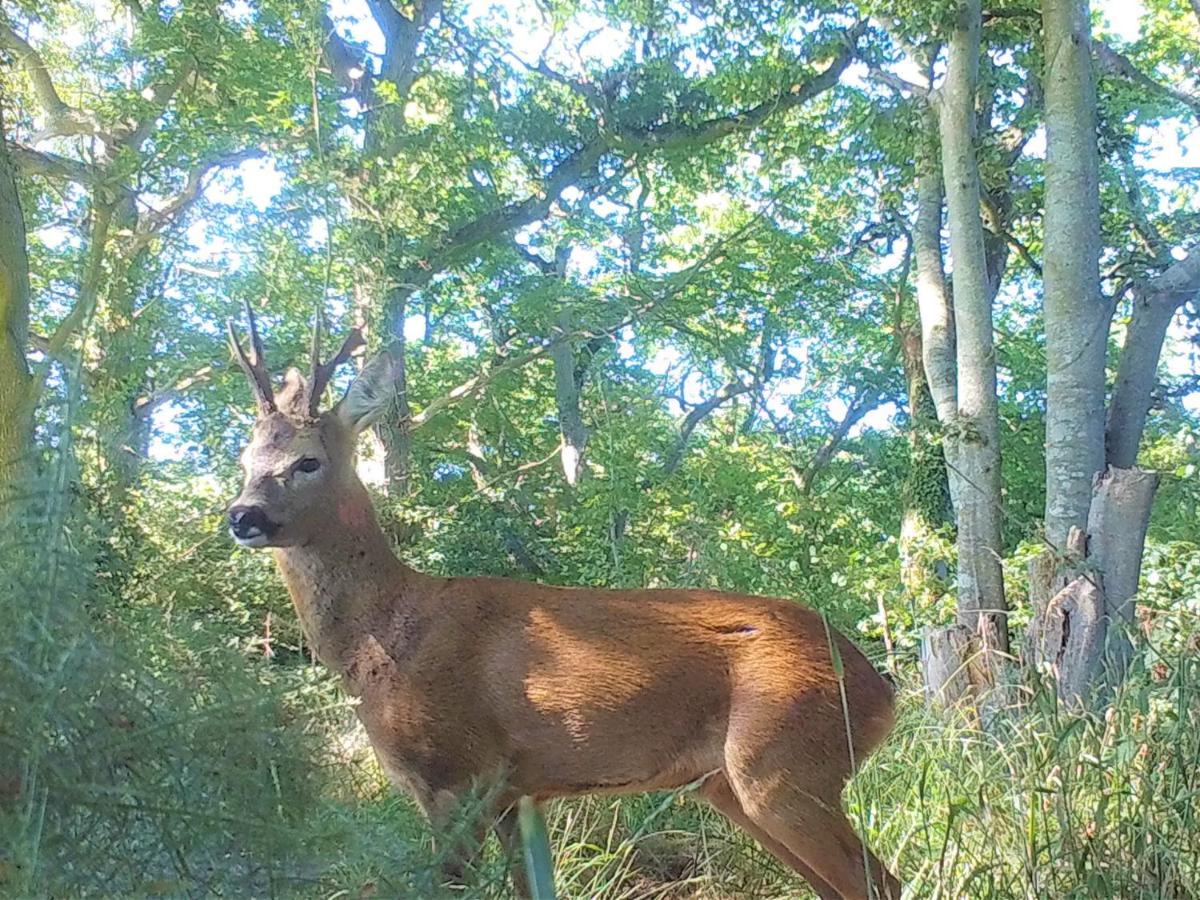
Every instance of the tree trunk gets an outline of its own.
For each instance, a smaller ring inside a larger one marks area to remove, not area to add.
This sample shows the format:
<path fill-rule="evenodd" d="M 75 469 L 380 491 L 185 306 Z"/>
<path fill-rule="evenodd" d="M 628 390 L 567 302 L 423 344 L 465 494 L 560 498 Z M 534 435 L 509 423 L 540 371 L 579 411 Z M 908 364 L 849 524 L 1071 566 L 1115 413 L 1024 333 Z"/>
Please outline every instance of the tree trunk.
<path fill-rule="evenodd" d="M 951 258 L 953 262 L 953 304 L 956 336 L 957 412 L 949 428 L 954 431 L 956 465 L 962 480 L 957 498 L 958 554 L 958 622 L 983 639 L 984 664 L 1001 664 L 989 651 L 1008 651 L 1007 614 L 1002 567 L 999 427 L 990 289 L 980 213 L 980 188 L 975 146 L 975 99 L 980 47 L 981 10 L 979 0 L 967 0 L 958 7 L 954 33 L 950 41 L 947 74 L 937 100 L 945 191 L 949 216 Z"/>
<path fill-rule="evenodd" d="M 1088 521 L 1089 543 L 1089 559 L 1102 574 L 1106 615 L 1110 623 L 1110 632 L 1106 643 L 1116 677 L 1122 676 L 1131 648 L 1129 637 L 1135 620 L 1134 598 L 1138 589 L 1145 538 L 1159 479 L 1157 473 L 1136 469 L 1109 467 L 1097 477 Z"/>
<path fill-rule="evenodd" d="M 8 485 L 20 479 L 23 466 L 30 461 L 33 433 L 32 381 L 26 357 L 28 334 L 30 291 L 25 225 L 0 109 L 0 495 L 4 494 Z"/>
<path fill-rule="evenodd" d="M 969 695 L 971 686 L 966 661 L 971 652 L 972 631 L 963 625 L 953 625 L 946 628 L 930 630 L 923 636 L 920 653 L 921 665 L 926 701 L 930 706 L 953 707 Z"/>
<path fill-rule="evenodd" d="M 1101 299 L 1099 275 L 1100 223 L 1095 91 L 1092 72 L 1088 0 L 1044 0 L 1043 11 L 1046 53 L 1044 80 L 1047 137 L 1044 232 L 1044 308 L 1047 372 L 1045 531 L 1050 544 L 1061 548 L 1071 528 L 1086 525 L 1094 476 L 1104 467 L 1104 408 L 1106 343 L 1109 320 L 1108 305 Z"/>
<path fill-rule="evenodd" d="M 1031 600 L 1035 611 L 1029 639 L 1034 661 L 1055 675 L 1060 696 L 1072 705 L 1085 702 L 1110 678 L 1114 682 L 1122 676 L 1131 650 L 1129 638 L 1147 525 L 1158 476 L 1133 469 L 1155 379 L 1157 363 L 1175 305 L 1144 287 L 1137 297 L 1106 427 L 1104 421 L 1105 362 L 1110 310 L 1100 295 L 1099 256 L 1101 251 L 1096 102 L 1092 65 L 1088 0 L 1043 0 L 1043 19 L 1046 48 L 1044 83 L 1047 131 L 1044 272 L 1047 380 L 1045 528 L 1048 541 L 1061 552 L 1049 552 L 1031 568 Z M 1189 285 L 1196 274 L 1185 259 L 1150 284 Z"/>
<path fill-rule="evenodd" d="M 570 341 L 562 338 L 551 351 L 554 373 L 556 404 L 561 441 L 560 459 L 565 479 L 571 487 L 575 487 L 584 465 L 584 455 L 589 434 L 580 410 L 580 397 L 581 385 L 577 379 L 577 367 L 574 349 Z M 554 338 L 558 339 L 571 332 L 572 318 L 569 311 L 564 308 L 559 315 L 554 331 Z"/>
<path fill-rule="evenodd" d="M 1058 588 L 1042 607 L 1035 607 L 1035 618 L 1030 630 L 1032 652 L 1036 665 L 1055 676 L 1059 696 L 1070 705 L 1085 705 L 1102 687 L 1114 685 L 1122 678 L 1132 650 L 1131 636 L 1135 620 L 1134 598 L 1138 587 L 1144 541 L 1158 480 L 1157 473 L 1110 467 L 1095 479 L 1086 535 L 1080 528 L 1072 528 L 1066 543 L 1067 561 L 1080 571 L 1068 580 L 1056 572 L 1043 574 L 1043 590 L 1052 585 Z"/>
<path fill-rule="evenodd" d="M 393 418 L 386 425 L 385 454 L 385 471 L 389 496 L 402 497 L 409 493 L 411 481 L 411 408 L 407 395 L 407 340 L 405 334 L 405 324 L 407 313 L 407 300 L 410 293 L 406 288 L 402 287 L 393 292 L 393 297 L 386 307 L 394 323 L 392 344 L 389 348 L 395 368 L 394 387 L 396 394 L 396 401 Z"/>
<path fill-rule="evenodd" d="M 1030 633 L 1034 654 L 1040 665 L 1053 674 L 1059 697 L 1071 705 L 1078 705 L 1100 681 L 1108 622 L 1105 616 L 1105 604 L 1101 575 L 1091 570 L 1075 577 L 1053 594 L 1035 619 L 1036 627 L 1031 627 Z M 1077 527 L 1071 527 L 1063 548 L 1077 559 L 1083 556 L 1086 546 L 1086 535 Z"/>
<path fill-rule="evenodd" d="M 929 556 L 933 531 L 946 522 L 950 513 L 946 465 L 937 439 L 939 430 L 933 402 L 925 376 L 920 332 L 909 326 L 902 335 L 903 362 L 907 385 L 910 417 L 909 439 L 910 455 L 908 471 L 902 491 L 903 512 L 899 546 L 901 580 L 906 600 L 914 610 L 914 617 L 921 618 L 921 611 L 932 609 L 944 591 L 948 561 Z"/>
<path fill-rule="evenodd" d="M 150 436 L 150 410 L 138 411 L 138 400 L 153 391 L 147 380 L 154 344 L 153 325 L 136 315 L 138 296 L 154 278 L 157 261 L 148 249 L 135 250 L 132 254 L 122 253 L 119 239 L 115 241 L 104 289 L 99 289 L 98 340 L 104 344 L 98 348 L 98 364 L 94 372 L 94 387 L 91 393 L 98 405 L 95 416 L 97 432 L 102 441 L 105 482 L 102 495 L 106 519 L 114 526 L 124 521 L 132 488 L 136 483 L 146 459 Z M 113 211 L 116 235 L 135 232 L 137 225 L 137 212 L 130 204 Z"/>
<path fill-rule="evenodd" d="M 571 249 L 569 244 L 564 244 L 556 249 L 554 275 L 558 288 L 560 309 L 552 333 L 553 346 L 551 353 L 554 374 L 556 405 L 561 440 L 560 459 L 565 479 L 570 487 L 575 487 L 584 467 L 584 455 L 589 434 L 581 413 L 580 400 L 583 373 L 577 364 L 575 347 L 569 337 L 574 329 L 573 317 L 566 294 L 566 268 Z"/>
<path fill-rule="evenodd" d="M 406 129 L 405 114 L 407 97 L 414 81 L 421 36 L 431 20 L 442 12 L 440 0 L 417 0 L 405 14 L 390 3 L 370 4 L 370 12 L 385 41 L 379 76 L 362 73 L 361 51 L 349 48 L 323 12 L 326 59 L 334 75 L 345 83 L 361 82 L 360 102 L 366 110 L 360 175 L 371 188 L 361 193 L 369 197 L 373 191 L 382 191 L 374 161 L 390 160 Z M 391 243 L 387 226 L 365 227 L 360 234 L 369 261 L 382 262 L 386 279 L 383 307 L 392 332 L 389 348 L 396 367 L 394 417 L 379 423 L 374 434 L 385 449 L 383 464 L 387 493 L 402 497 L 410 491 L 412 444 L 411 409 L 407 395 L 407 342 L 404 331 L 409 298 L 432 279 L 434 270 L 418 266 L 415 274 L 405 272 Z M 388 83 L 391 95 L 385 103 L 376 82 Z M 363 221 L 378 221 L 378 211 L 368 206 Z M 361 70 L 357 76 L 349 73 L 355 68 Z"/>
<path fill-rule="evenodd" d="M 959 488 L 954 435 L 947 426 L 954 421 L 957 411 L 956 341 L 952 303 L 945 279 L 941 240 L 943 196 L 941 171 L 937 151 L 938 122 L 933 107 L 927 104 L 924 118 L 929 137 L 919 145 L 917 164 L 917 213 L 913 236 L 916 276 L 916 291 L 921 327 L 920 344 L 926 384 L 939 421 L 942 425 L 942 449 L 946 464 L 948 485 L 952 505 L 956 508 Z"/>
<path fill-rule="evenodd" d="M 1156 296 L 1145 297 L 1140 294 L 1135 296 L 1133 314 L 1126 336 L 1107 420 L 1105 438 L 1107 461 L 1112 465 L 1128 468 L 1136 464 L 1139 446 L 1151 404 L 1153 390 L 1157 380 L 1157 368 L 1166 334 L 1175 312 L 1175 306 Z"/>

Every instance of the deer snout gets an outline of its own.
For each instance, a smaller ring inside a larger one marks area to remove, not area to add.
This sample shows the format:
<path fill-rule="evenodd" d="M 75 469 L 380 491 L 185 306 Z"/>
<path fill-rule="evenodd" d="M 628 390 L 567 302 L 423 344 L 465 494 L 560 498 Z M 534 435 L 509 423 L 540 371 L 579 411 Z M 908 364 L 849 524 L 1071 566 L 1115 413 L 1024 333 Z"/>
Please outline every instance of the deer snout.
<path fill-rule="evenodd" d="M 228 510 L 230 534 L 243 546 L 260 546 L 267 541 L 278 526 L 270 520 L 263 509 L 257 506 L 235 505 Z"/>

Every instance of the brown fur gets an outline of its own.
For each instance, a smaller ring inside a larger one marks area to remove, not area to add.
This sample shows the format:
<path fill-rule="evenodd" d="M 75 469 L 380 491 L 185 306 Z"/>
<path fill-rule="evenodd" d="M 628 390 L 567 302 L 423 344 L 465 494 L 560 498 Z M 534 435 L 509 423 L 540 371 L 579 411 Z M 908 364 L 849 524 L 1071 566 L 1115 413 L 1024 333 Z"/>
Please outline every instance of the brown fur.
<path fill-rule="evenodd" d="M 498 830 L 507 847 L 513 844 L 512 803 L 523 794 L 540 800 L 599 792 L 626 793 L 683 786 L 704 779 L 699 793 L 810 882 L 822 897 L 899 896 L 899 884 L 861 845 L 840 808 L 840 794 L 852 770 L 839 684 L 829 652 L 829 633 L 819 615 L 793 602 L 700 590 L 610 590 L 557 588 L 502 578 L 435 578 L 416 573 L 395 558 L 352 467 L 354 431 L 334 410 L 313 421 L 291 411 L 263 413 L 245 455 L 246 485 L 236 505 L 261 507 L 279 527 L 269 541 L 307 637 L 321 661 L 342 676 L 385 772 L 411 794 L 434 823 L 443 822 L 464 795 L 480 785 L 502 785 Z M 855 760 L 860 761 L 885 738 L 893 722 L 891 687 L 849 641 L 833 633 L 841 657 Z M 320 458 L 322 471 L 302 479 L 289 473 L 298 459 Z"/>

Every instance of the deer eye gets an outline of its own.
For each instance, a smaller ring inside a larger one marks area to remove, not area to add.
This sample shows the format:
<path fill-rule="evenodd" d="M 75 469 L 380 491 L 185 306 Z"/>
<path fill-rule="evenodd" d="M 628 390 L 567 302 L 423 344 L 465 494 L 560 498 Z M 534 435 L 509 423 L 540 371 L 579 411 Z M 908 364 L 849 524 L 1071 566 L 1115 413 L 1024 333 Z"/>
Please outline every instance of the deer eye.
<path fill-rule="evenodd" d="M 308 473 L 316 472 L 320 468 L 321 464 L 318 459 L 311 457 L 306 457 L 296 463 L 294 469 L 301 472 Z"/>

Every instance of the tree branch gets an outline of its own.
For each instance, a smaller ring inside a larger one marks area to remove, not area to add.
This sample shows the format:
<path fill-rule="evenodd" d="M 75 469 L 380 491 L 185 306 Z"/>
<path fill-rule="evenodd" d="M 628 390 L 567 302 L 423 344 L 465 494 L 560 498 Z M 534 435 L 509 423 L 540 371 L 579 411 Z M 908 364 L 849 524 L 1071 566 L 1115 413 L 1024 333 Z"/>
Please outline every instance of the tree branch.
<path fill-rule="evenodd" d="M 61 361 L 68 343 L 78 328 L 89 318 L 96 306 L 101 285 L 107 241 L 113 216 L 112 207 L 105 205 L 94 206 L 90 241 L 79 289 L 74 305 L 45 342 L 43 352 L 46 358 L 36 373 L 30 390 L 31 408 L 36 407 L 46 383 L 51 361 Z"/>
<path fill-rule="evenodd" d="M 322 12 L 320 22 L 325 38 L 322 48 L 322 54 L 336 82 L 346 90 L 347 95 L 364 103 L 370 94 L 371 72 L 367 62 L 367 51 L 361 47 L 355 46 L 341 37 L 327 12 Z"/>
<path fill-rule="evenodd" d="M 876 65 L 872 64 L 869 68 L 870 73 L 875 80 L 903 94 L 910 94 L 924 99 L 928 98 L 930 91 L 928 87 L 907 80 Z"/>
<path fill-rule="evenodd" d="M 63 101 L 55 86 L 48 67 L 39 53 L 6 23 L 0 20 L 0 46 L 9 49 L 20 61 L 28 73 L 39 101 L 47 120 L 47 128 L 35 136 L 35 140 L 56 136 L 66 136 L 82 134 L 99 136 L 107 145 L 112 143 L 112 137 L 104 133 L 98 121 L 92 113 L 74 108 Z"/>
<path fill-rule="evenodd" d="M 367 0 L 367 5 L 372 16 L 383 34 L 386 47 L 394 44 L 397 34 L 407 25 L 411 25 L 411 21 L 397 10 L 390 0 Z"/>
<path fill-rule="evenodd" d="M 96 189 L 102 188 L 105 183 L 105 174 L 98 167 L 56 154 L 37 150 L 20 144 L 10 143 L 10 152 L 14 162 L 23 176 L 37 176 L 72 182 Z"/>
<path fill-rule="evenodd" d="M 757 381 L 730 381 L 717 390 L 713 395 L 690 409 L 681 424 L 679 434 L 662 467 L 661 478 L 665 479 L 674 473 L 681 464 L 691 436 L 698 425 L 714 411 L 735 397 L 748 393 L 761 387 Z"/>
<path fill-rule="evenodd" d="M 1026 245 L 1010 232 L 1005 230 L 999 233 L 999 237 L 1003 238 L 1007 245 L 1018 253 L 1034 273 L 1040 278 L 1043 274 L 1042 265 L 1035 259 L 1030 250 Z"/>
<path fill-rule="evenodd" d="M 880 405 L 885 395 L 884 388 L 878 384 L 864 383 L 860 387 L 842 419 L 804 469 L 795 472 L 794 482 L 798 490 L 803 494 L 809 493 L 816 478 L 834 457 L 851 430 L 866 414 Z M 909 240 L 895 280 L 896 303 L 893 331 L 894 340 L 886 357 L 876 371 L 885 376 L 894 369 L 899 361 L 905 345 L 902 302 L 916 250 L 915 240 Z M 920 224 L 928 229 L 930 223 L 926 221 Z M 921 252 L 929 253 L 927 248 Z M 940 221 L 940 204 L 938 214 Z"/>
<path fill-rule="evenodd" d="M 845 33 L 843 47 L 829 66 L 806 82 L 794 84 L 770 99 L 744 111 L 714 118 L 692 125 L 675 123 L 627 128 L 614 134 L 602 133 L 573 151 L 563 159 L 543 178 L 541 187 L 526 198 L 489 211 L 448 231 L 420 258 L 397 276 L 392 304 L 395 308 L 409 296 L 429 284 L 433 277 L 475 246 L 545 217 L 564 190 L 571 185 L 584 189 L 603 178 L 598 166 L 606 154 L 619 147 L 626 152 L 626 158 L 643 152 L 701 148 L 736 133 L 752 131 L 774 114 L 799 106 L 832 87 L 855 56 L 857 39 L 865 31 L 866 23 L 862 22 Z"/>
<path fill-rule="evenodd" d="M 1132 318 L 1127 328 L 1107 416 L 1105 435 L 1106 460 L 1109 464 L 1122 468 L 1129 468 L 1135 465 L 1155 385 L 1162 347 L 1173 316 L 1180 305 L 1200 292 L 1200 248 L 1194 247 L 1184 259 L 1175 262 L 1158 276 L 1138 286 L 1134 296 Z"/>
<path fill-rule="evenodd" d="M 1185 258 L 1174 263 L 1162 273 L 1148 282 L 1147 290 L 1176 308 L 1200 289 L 1200 246 L 1192 248 Z"/>
<path fill-rule="evenodd" d="M 75 331 L 89 316 L 98 299 L 103 273 L 103 264 L 112 217 L 112 209 L 103 205 L 95 208 L 89 250 L 76 302 L 49 338 L 47 353 L 49 357 L 58 357 L 63 351 Z"/>
<path fill-rule="evenodd" d="M 469 378 L 445 394 L 433 400 L 420 412 L 409 419 L 410 430 L 419 428 L 447 409 L 476 394 L 502 374 L 517 370 L 548 355 L 558 343 L 570 340 L 596 341 L 602 338 L 607 339 L 676 296 L 688 287 L 712 264 L 720 258 L 726 247 L 742 238 L 769 213 L 769 208 L 757 217 L 715 243 L 707 253 L 686 269 L 663 278 L 661 291 L 651 293 L 642 288 L 629 287 L 629 293 L 644 298 L 626 317 L 611 326 L 595 330 L 580 330 L 559 334 L 542 346 L 515 357 L 505 356 L 505 347 L 499 350 L 500 361 L 487 370 Z"/>
<path fill-rule="evenodd" d="M 203 162 L 188 172 L 183 189 L 160 208 L 151 210 L 141 217 L 140 225 L 134 239 L 135 248 L 143 246 L 175 222 L 200 196 L 210 176 L 217 170 L 238 164 L 247 160 L 264 156 L 266 151 L 258 147 L 249 147 L 229 152 Z"/>
<path fill-rule="evenodd" d="M 431 20 L 441 12 L 443 0 L 412 0 L 412 18 L 403 14 L 388 0 L 368 0 L 368 5 L 385 38 L 385 47 L 380 76 L 394 84 L 399 96 L 398 112 L 402 122 L 404 104 L 415 77 L 414 72 L 417 59 L 417 46 L 421 36 Z"/>
<path fill-rule="evenodd" d="M 115 135 L 116 139 L 131 149 L 138 150 L 153 131 L 159 117 L 163 114 L 173 98 L 195 72 L 197 68 L 195 59 L 189 55 L 172 78 L 166 81 L 153 84 L 144 89 L 143 96 L 148 102 L 149 108 L 140 120 L 131 121 Z"/>
<path fill-rule="evenodd" d="M 1200 116 L 1200 97 L 1196 97 L 1178 89 L 1152 79 L 1134 65 L 1130 59 L 1098 39 L 1093 41 L 1098 66 L 1102 72 L 1123 77 L 1160 96 L 1167 97 L 1187 107 L 1193 115 Z"/>
<path fill-rule="evenodd" d="M 1157 228 L 1151 221 L 1147 212 L 1139 183 L 1140 179 L 1135 166 L 1131 150 L 1128 146 L 1122 145 L 1118 151 L 1122 162 L 1120 182 L 1128 201 L 1135 229 L 1150 254 L 1157 260 L 1166 262 L 1171 259 L 1166 244 Z"/>
<path fill-rule="evenodd" d="M 879 388 L 866 387 L 857 393 L 840 422 L 835 427 L 807 465 L 801 470 L 794 471 L 793 481 L 800 494 L 806 495 L 810 492 L 817 476 L 832 460 L 844 442 L 850 431 L 866 414 L 878 406 L 884 394 Z M 894 357 L 890 363 L 896 363 Z"/>
<path fill-rule="evenodd" d="M 169 386 L 160 389 L 137 399 L 133 405 L 133 415 L 140 420 L 148 419 L 158 407 L 167 402 L 176 399 L 197 385 L 208 382 L 217 368 L 211 362 L 186 375 L 178 378 Z"/>
<path fill-rule="evenodd" d="M 647 150 L 666 150 L 703 146 L 735 133 L 743 133 L 753 130 L 773 115 L 800 106 L 834 86 L 843 72 L 857 56 L 857 41 L 866 32 L 867 24 L 865 19 L 843 33 L 842 47 L 827 68 L 803 82 L 794 83 L 776 95 L 749 109 L 704 121 L 695 125 L 682 124 L 676 121 L 633 130 L 620 136 Z"/>
<path fill-rule="evenodd" d="M 553 261 L 547 260 L 529 248 L 515 240 L 510 242 L 514 250 L 527 262 L 531 265 L 540 270 L 543 275 L 552 276 L 558 276 L 557 264 Z"/>

